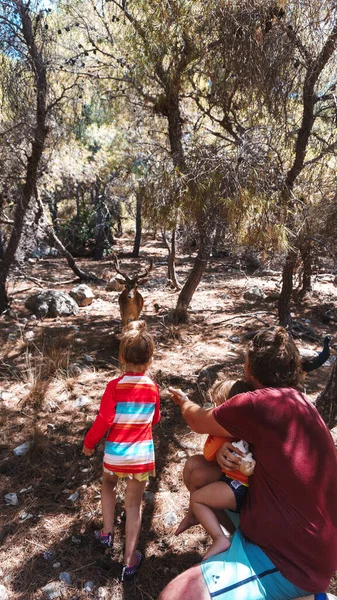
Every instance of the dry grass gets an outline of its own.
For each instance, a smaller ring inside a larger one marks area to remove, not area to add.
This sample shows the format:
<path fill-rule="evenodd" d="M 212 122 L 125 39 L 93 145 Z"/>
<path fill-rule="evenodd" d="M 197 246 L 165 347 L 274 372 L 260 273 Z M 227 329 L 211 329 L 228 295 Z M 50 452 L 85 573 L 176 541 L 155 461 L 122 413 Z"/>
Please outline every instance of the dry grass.
<path fill-rule="evenodd" d="M 100 397 L 107 381 L 117 373 L 119 319 L 117 297 L 97 290 L 97 298 L 92 307 L 81 309 L 79 316 L 65 319 L 60 323 L 52 320 L 28 324 L 15 340 L 7 338 L 17 328 L 15 319 L 0 319 L 0 328 L 4 341 L 0 366 L 2 440 L 0 444 L 0 500 L 2 504 L 0 538 L 0 582 L 8 588 L 11 600 L 43 600 L 42 586 L 58 579 L 60 572 L 67 571 L 73 577 L 71 586 L 64 586 L 62 598 L 70 599 L 98 598 L 98 588 L 106 588 L 108 600 L 156 600 L 164 586 L 177 574 L 200 561 L 210 541 L 199 526 L 176 539 L 170 517 L 180 519 L 188 505 L 188 495 L 182 482 L 182 470 L 186 457 L 202 449 L 202 436 L 194 435 L 182 422 L 178 410 L 168 398 L 166 391 L 168 385 L 180 386 L 196 400 L 208 399 L 206 388 L 217 374 L 217 367 L 209 372 L 211 378 L 206 385 L 199 375 L 206 365 L 224 363 L 227 376 L 241 376 L 245 342 L 234 346 L 227 338 L 257 327 L 254 311 L 264 308 L 271 325 L 277 316 L 270 305 L 251 307 L 242 300 L 242 291 L 247 287 L 247 277 L 214 275 L 214 266 L 212 275 L 208 275 L 193 299 L 190 323 L 182 326 L 167 324 L 165 317 L 175 304 L 176 294 L 159 289 L 144 290 L 145 304 L 144 317 L 156 338 L 156 355 L 152 372 L 162 390 L 162 419 L 154 433 L 156 450 L 157 476 L 147 488 L 155 494 L 155 504 L 145 500 L 140 548 L 146 558 L 136 581 L 124 584 L 119 583 L 123 546 L 124 511 L 123 504 L 123 483 L 118 490 L 114 552 L 103 554 L 93 543 L 93 530 L 101 525 L 100 489 L 102 445 L 90 460 L 81 454 L 83 438 L 96 413 Z M 323 369 L 307 378 L 307 394 L 313 399 L 323 387 L 327 371 Z M 16 457 L 11 450 L 29 439 L 33 443 L 27 455 Z M 16 491 L 19 501 L 17 506 L 4 506 L 3 496 Z M 298 316 L 313 319 L 314 307 L 304 307 Z M 83 591 L 83 584 L 91 579 L 96 587 L 91 595 Z M 80 408 L 75 404 L 79 396 L 88 396 L 90 403 Z M 36 264 L 36 277 L 45 278 L 42 261 Z M 74 377 L 70 368 L 74 362 L 82 365 L 80 374 Z M 55 261 L 45 268 L 57 275 L 60 265 Z M 27 315 L 19 301 L 15 309 L 19 319 Z M 325 302 L 325 287 L 316 299 L 318 308 Z M 258 283 L 273 291 L 275 283 L 260 279 Z M 319 332 L 327 329 L 317 318 L 313 325 Z M 26 330 L 33 331 L 34 341 L 25 341 Z M 85 364 L 84 357 L 88 353 L 94 358 L 94 362 Z M 162 307 L 157 314 L 153 309 L 154 300 Z M 245 321 L 236 317 L 244 311 L 248 314 Z M 334 323 L 328 331 L 336 335 L 337 327 Z M 337 580 L 333 579 L 331 589 L 337 592 Z M 51 552 L 51 560 L 43 558 L 46 551 Z M 70 498 L 76 491 L 79 496 L 74 502 Z M 195 443 L 195 450 L 185 447 Z M 183 279 L 185 266 L 179 276 Z"/>

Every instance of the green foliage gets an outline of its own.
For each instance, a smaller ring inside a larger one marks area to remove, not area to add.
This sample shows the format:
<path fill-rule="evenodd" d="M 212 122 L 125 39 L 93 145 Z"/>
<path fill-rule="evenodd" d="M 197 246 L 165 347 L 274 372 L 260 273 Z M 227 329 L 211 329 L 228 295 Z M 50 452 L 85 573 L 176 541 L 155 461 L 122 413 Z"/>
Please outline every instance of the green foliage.
<path fill-rule="evenodd" d="M 85 257 L 93 256 L 96 246 L 96 242 L 94 234 L 97 223 L 95 207 L 91 205 L 85 205 L 80 208 L 79 214 L 60 222 L 58 233 L 60 239 L 71 254 L 76 257 Z M 111 217 L 105 220 L 105 249 L 110 250 L 109 240 L 111 237 L 110 229 L 112 222 Z"/>

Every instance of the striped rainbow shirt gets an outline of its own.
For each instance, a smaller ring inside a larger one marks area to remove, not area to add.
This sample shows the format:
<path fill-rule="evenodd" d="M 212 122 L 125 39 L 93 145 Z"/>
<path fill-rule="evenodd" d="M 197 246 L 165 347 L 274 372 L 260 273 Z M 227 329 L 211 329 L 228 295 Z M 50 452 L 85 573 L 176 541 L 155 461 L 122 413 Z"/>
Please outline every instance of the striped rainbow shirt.
<path fill-rule="evenodd" d="M 126 374 L 109 382 L 103 395 L 98 414 L 95 421 L 86 436 L 84 442 L 88 448 L 93 449 L 109 429 L 105 444 L 104 467 L 111 471 L 126 473 L 143 473 L 155 469 L 154 448 L 152 433 L 152 426 L 160 420 L 160 402 L 158 386 L 144 373 L 126 373 Z"/>

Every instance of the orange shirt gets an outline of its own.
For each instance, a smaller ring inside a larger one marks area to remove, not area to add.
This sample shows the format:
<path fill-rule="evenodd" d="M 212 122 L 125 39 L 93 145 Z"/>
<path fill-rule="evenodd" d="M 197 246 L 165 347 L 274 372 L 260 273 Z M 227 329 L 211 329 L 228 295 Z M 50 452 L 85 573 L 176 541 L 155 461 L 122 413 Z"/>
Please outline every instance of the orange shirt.
<path fill-rule="evenodd" d="M 240 441 L 231 438 L 227 438 L 211 435 L 209 435 L 205 443 L 204 448 L 204 456 L 207 460 L 212 461 L 216 460 L 216 453 L 219 448 L 227 441 L 231 442 L 236 441 Z M 234 479 L 240 481 L 243 485 L 247 486 L 249 485 L 247 476 L 243 474 L 238 470 L 234 469 L 229 471 L 222 470 L 229 478 Z"/>

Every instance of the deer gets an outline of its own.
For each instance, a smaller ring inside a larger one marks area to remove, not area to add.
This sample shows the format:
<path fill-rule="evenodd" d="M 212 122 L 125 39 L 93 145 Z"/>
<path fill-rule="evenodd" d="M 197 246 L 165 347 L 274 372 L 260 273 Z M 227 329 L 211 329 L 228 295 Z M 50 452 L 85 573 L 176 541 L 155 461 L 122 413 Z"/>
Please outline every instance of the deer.
<path fill-rule="evenodd" d="M 118 300 L 119 302 L 120 311 L 123 327 L 127 325 L 131 321 L 138 320 L 140 314 L 142 310 L 144 302 L 143 297 L 137 289 L 137 284 L 139 280 L 148 276 L 153 267 L 153 259 L 150 259 L 150 266 L 143 272 L 130 277 L 124 272 L 120 271 L 119 263 L 116 255 L 114 258 L 114 265 L 117 273 L 123 277 L 125 282 L 125 288 L 120 295 Z"/>

